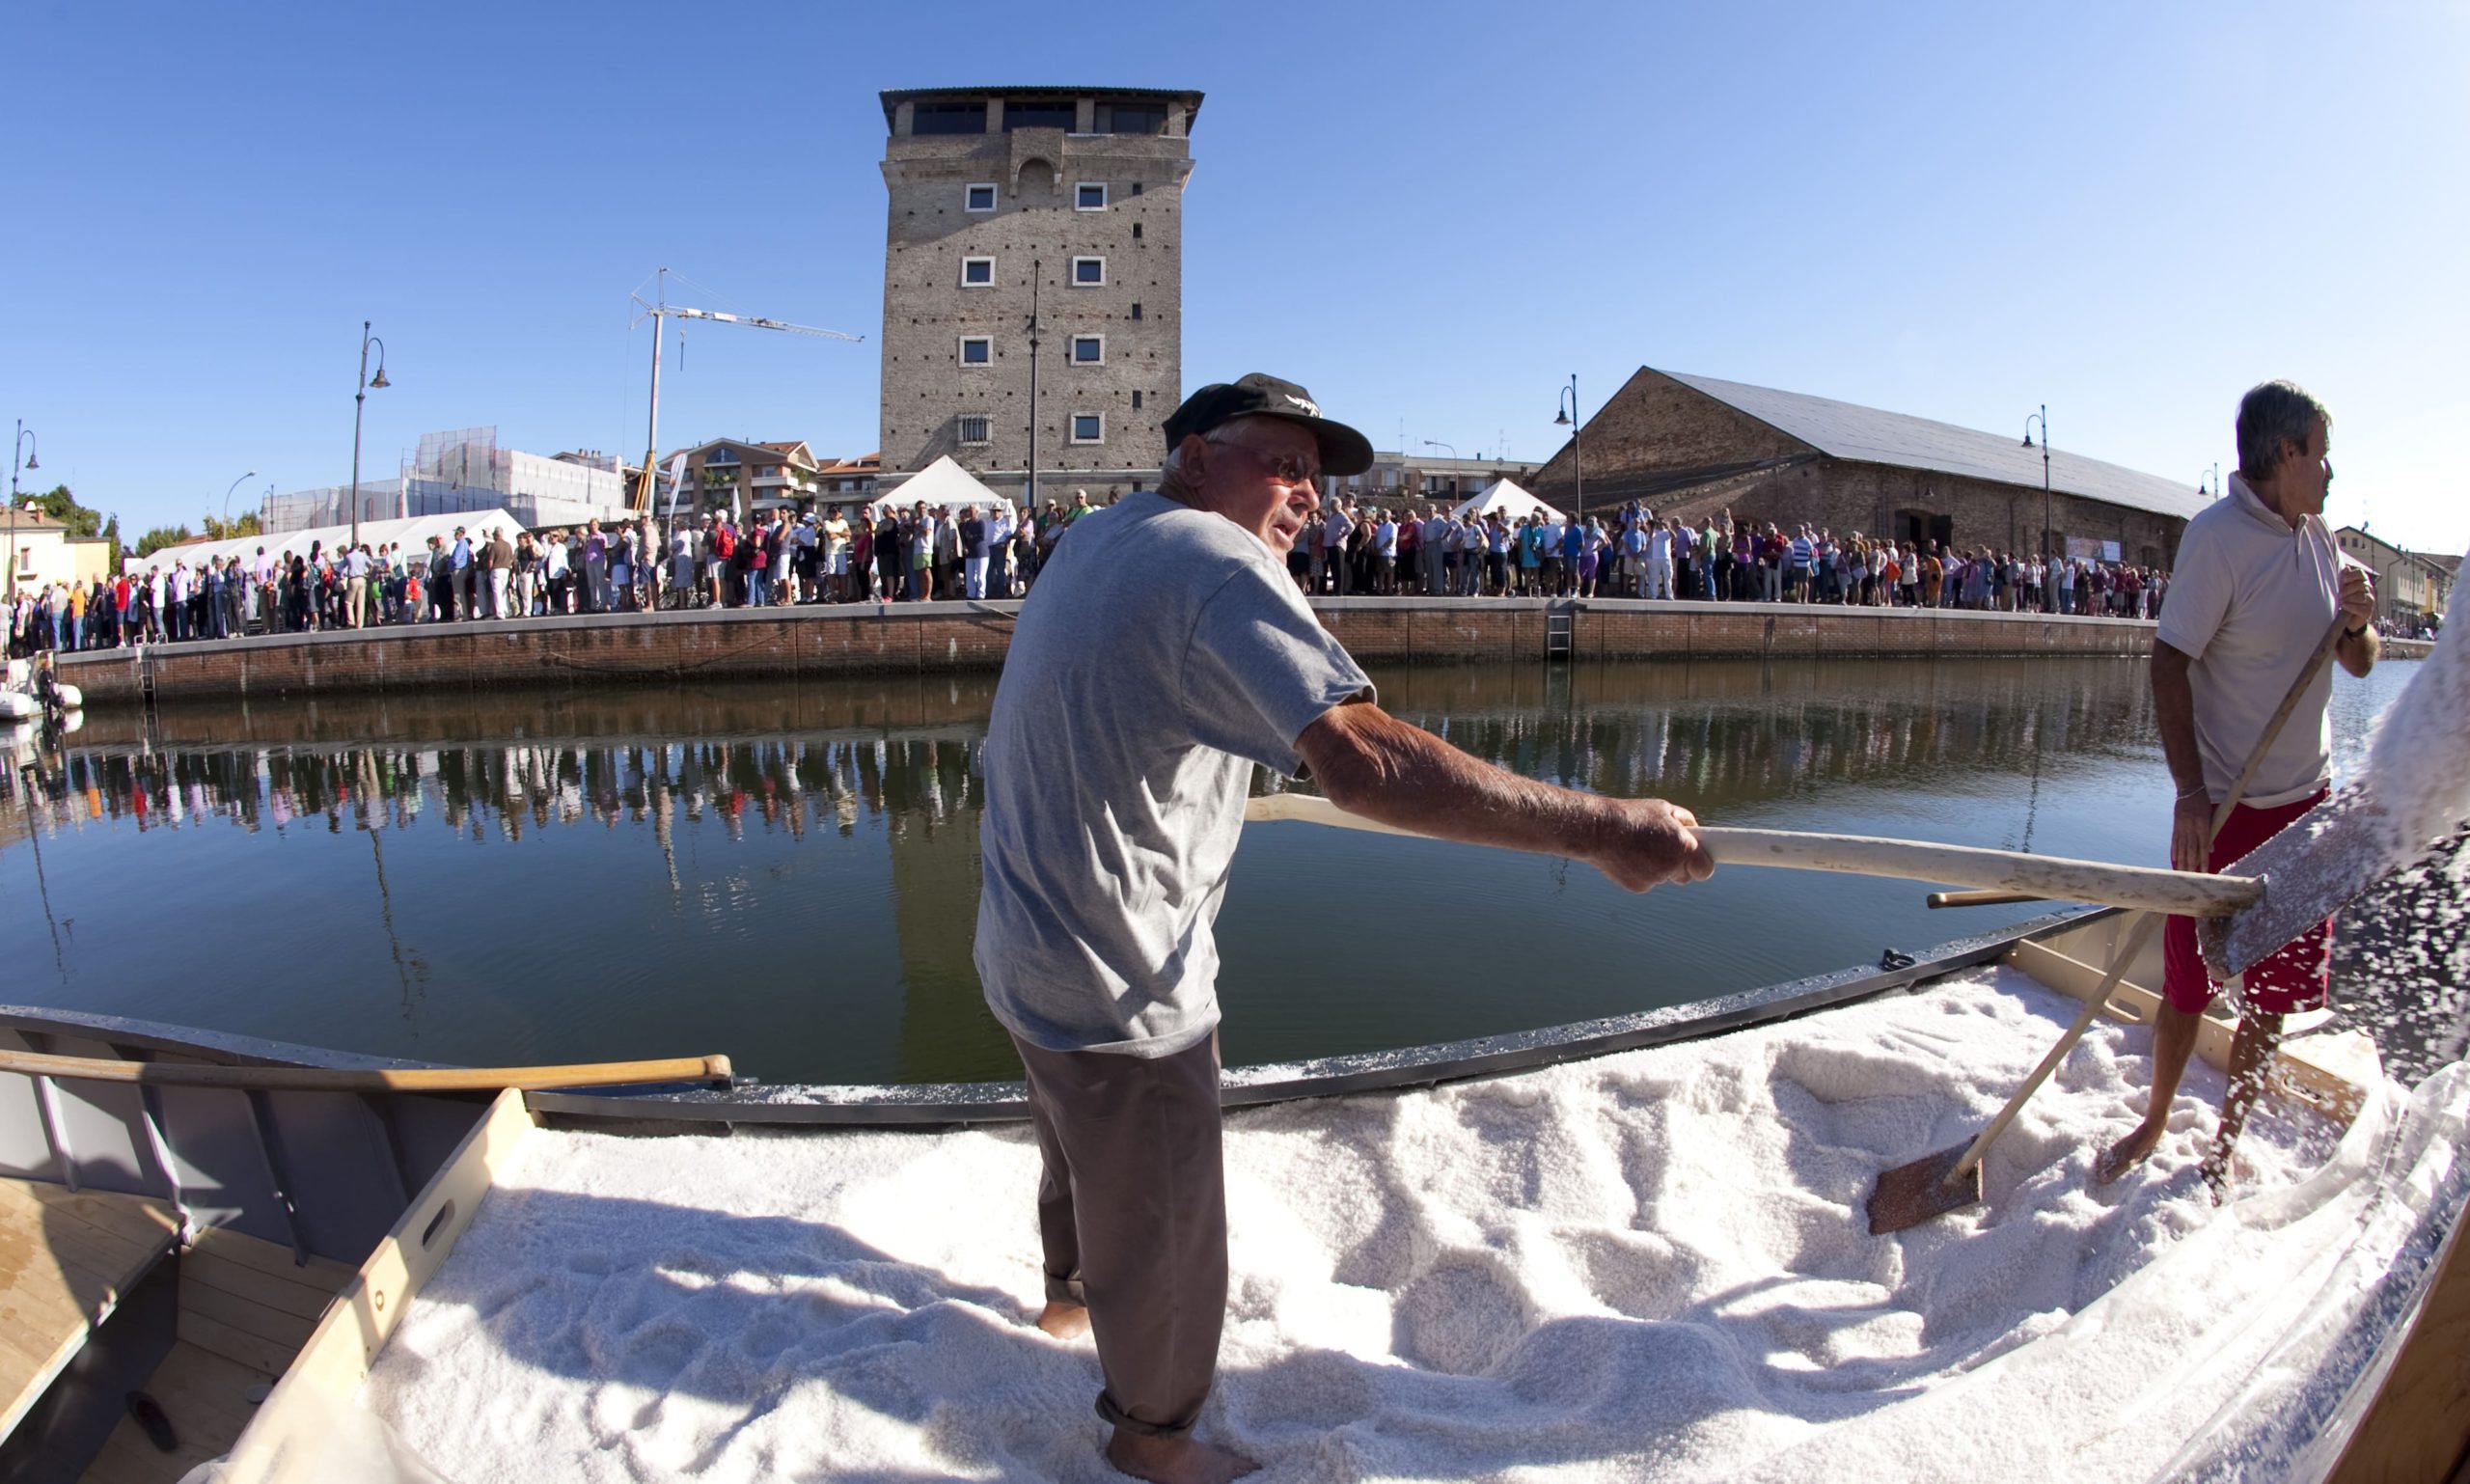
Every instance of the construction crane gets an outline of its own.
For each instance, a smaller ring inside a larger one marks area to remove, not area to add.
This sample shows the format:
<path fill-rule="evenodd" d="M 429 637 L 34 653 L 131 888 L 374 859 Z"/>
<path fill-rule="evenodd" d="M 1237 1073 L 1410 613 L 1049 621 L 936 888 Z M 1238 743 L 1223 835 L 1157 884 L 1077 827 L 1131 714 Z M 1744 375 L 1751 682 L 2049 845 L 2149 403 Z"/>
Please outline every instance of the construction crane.
<path fill-rule="evenodd" d="M 765 317 L 670 305 L 666 299 L 666 281 L 671 271 L 664 266 L 658 270 L 659 288 L 654 301 L 644 302 L 639 291 L 630 297 L 642 310 L 634 324 L 648 316 L 654 324 L 646 453 L 632 504 L 638 517 L 650 514 L 656 484 L 658 450 L 658 414 L 663 321 L 670 316 L 749 326 L 823 339 L 858 343 L 864 337 Z"/>

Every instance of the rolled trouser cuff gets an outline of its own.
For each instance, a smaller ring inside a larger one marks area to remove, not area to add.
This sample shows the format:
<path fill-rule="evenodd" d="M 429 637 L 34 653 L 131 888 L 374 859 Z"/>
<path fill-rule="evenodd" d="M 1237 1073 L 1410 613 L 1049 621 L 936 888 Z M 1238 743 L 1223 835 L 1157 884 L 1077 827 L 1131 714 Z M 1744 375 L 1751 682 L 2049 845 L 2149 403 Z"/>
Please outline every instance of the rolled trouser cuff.
<path fill-rule="evenodd" d="M 1084 1281 L 1077 1274 L 1070 1277 L 1057 1277 L 1049 1273 L 1045 1278 L 1045 1298 L 1048 1303 L 1068 1303 L 1085 1307 L 1087 1303 Z"/>
<path fill-rule="evenodd" d="M 1102 1389 L 1095 1401 L 1095 1410 L 1098 1415 L 1122 1431 L 1148 1437 L 1175 1438 L 1190 1435 L 1197 1421 L 1197 1415 L 1174 1424 L 1159 1424 L 1133 1417 L 1119 1409 L 1110 1394 Z"/>

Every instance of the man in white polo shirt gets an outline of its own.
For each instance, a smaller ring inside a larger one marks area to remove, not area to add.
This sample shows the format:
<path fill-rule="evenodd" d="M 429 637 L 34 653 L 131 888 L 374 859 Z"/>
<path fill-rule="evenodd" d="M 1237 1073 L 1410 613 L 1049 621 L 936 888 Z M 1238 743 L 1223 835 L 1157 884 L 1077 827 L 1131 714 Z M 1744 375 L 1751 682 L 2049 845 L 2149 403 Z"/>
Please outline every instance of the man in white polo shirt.
<path fill-rule="evenodd" d="M 1057 550 L 1019 614 L 984 746 L 983 884 L 974 953 L 989 1006 L 1019 1049 L 1043 1171 L 1037 1201 L 1047 1288 L 1038 1326 L 1058 1336 L 1092 1332 L 1104 1383 L 1096 1409 L 1113 1427 L 1107 1459 L 1149 1481 L 1225 1480 L 1249 1470 L 1250 1461 L 1191 1436 L 1213 1379 L 1227 1289 L 1226 1214 L 1221 1139 L 1214 932 L 1255 764 L 1314 779 L 1338 808 L 1420 834 L 1578 858 L 1633 892 L 1711 872 L 1688 811 L 1660 800 L 1579 794 L 1496 769 L 1382 711 L 1367 677 L 1318 619 L 1284 569 L 1285 557 L 1318 514 L 1320 479 L 1362 472 L 1374 456 L 1361 433 L 1325 419 L 1303 387 L 1258 374 L 1198 390 L 1166 420 L 1162 486 L 1085 516 Z"/>
<path fill-rule="evenodd" d="M 2159 620 L 2152 664 L 2156 721 L 2177 794 L 2171 848 L 2174 868 L 2222 871 L 2320 801 L 2329 787 L 2329 672 L 2316 675 L 2232 814 L 2206 849 L 2211 814 L 2243 770 L 2272 714 L 2340 612 L 2346 624 L 2334 655 L 2352 675 L 2365 675 L 2378 657 L 2372 579 L 2365 569 L 2344 561 L 2321 515 L 2329 481 L 2329 414 L 2309 394 L 2287 380 L 2256 386 L 2242 400 L 2236 425 L 2239 464 L 2226 495 L 2192 519 L 2181 542 L 2170 598 Z M 2232 1150 L 2280 1037 L 2285 1014 L 2323 1004 L 2329 983 L 2330 921 L 2246 971 L 2229 1085 L 2215 1143 L 2201 1169 L 2218 1196 L 2230 1179 Z M 2165 1001 L 2154 1027 L 2154 1086 L 2142 1123 L 2096 1165 L 2097 1182 L 2113 1181 L 2151 1153 L 2166 1129 L 2171 1105 L 2214 989 L 2199 955 L 2192 919 L 2173 917 L 2165 930 Z"/>

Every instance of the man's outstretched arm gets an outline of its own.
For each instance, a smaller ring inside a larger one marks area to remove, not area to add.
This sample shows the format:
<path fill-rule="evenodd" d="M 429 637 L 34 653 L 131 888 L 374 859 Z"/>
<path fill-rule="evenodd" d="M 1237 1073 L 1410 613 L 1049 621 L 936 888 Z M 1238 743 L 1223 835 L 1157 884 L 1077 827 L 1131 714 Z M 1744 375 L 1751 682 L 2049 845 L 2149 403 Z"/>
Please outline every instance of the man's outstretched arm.
<path fill-rule="evenodd" d="M 1298 739 L 1298 750 L 1326 795 L 1340 809 L 1396 828 L 1463 842 L 1566 856 L 1591 864 L 1623 888 L 1638 893 L 1666 882 L 1702 880 L 1715 865 L 1692 832 L 1696 822 L 1690 811 L 1658 799 L 1621 799 L 1578 792 L 1528 779 L 1485 763 L 1364 701 L 1334 706 L 1313 722 Z"/>

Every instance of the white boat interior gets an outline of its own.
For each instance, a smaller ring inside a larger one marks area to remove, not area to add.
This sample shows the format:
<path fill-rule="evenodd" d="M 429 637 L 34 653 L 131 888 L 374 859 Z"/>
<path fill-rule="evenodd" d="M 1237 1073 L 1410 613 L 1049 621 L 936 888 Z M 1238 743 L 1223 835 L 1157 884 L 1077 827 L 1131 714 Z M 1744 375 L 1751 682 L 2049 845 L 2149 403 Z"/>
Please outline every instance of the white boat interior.
<path fill-rule="evenodd" d="M 2448 1477 L 2470 1438 L 2470 1412 L 2450 1381 L 2470 1318 L 2470 1270 L 2454 1242 L 2470 1171 L 2457 1158 L 2470 1082 L 2457 1065 L 2410 1089 L 2388 1082 L 2363 1033 L 2302 1028 L 2244 1146 L 2253 1169 L 2217 1212 L 2193 1176 L 2220 1086 L 2200 1069 L 2153 1166 L 2107 1192 L 2087 1188 L 2092 1140 L 2127 1123 L 2154 965 L 2130 966 L 2100 1025 L 1991 1153 L 1983 1204 L 1890 1238 L 1869 1237 L 1859 1208 L 1876 1173 L 1978 1128 L 2097 984 L 2119 917 L 2088 913 L 1939 949 L 1900 970 L 1852 972 L 1674 1014 L 1305 1066 L 1230 1069 L 1228 1158 L 1235 1276 L 1219 1396 L 1203 1425 L 1264 1459 L 1264 1479 L 1408 1474 L 1550 1478 L 1867 1477 Z M 1032 1149 L 1007 1089 L 670 1088 L 460 1096 L 116 1086 L 0 1071 L 0 1166 L 23 1251 L 18 1312 L 49 1314 L 12 1372 L 8 1477 L 168 1482 L 215 1458 L 214 1479 L 769 1476 L 921 1469 L 938 1476 L 1095 1477 L 1094 1360 L 1027 1326 L 1037 1288 Z M 0 1041 L 32 1053 L 228 1065 L 380 1064 L 213 1035 L 4 1010 Z M 122 1402 L 132 1388 L 153 1397 L 178 1440 L 162 1452 Z M 2200 1053 L 2217 1064 L 2227 1032 L 2210 1026 Z"/>

